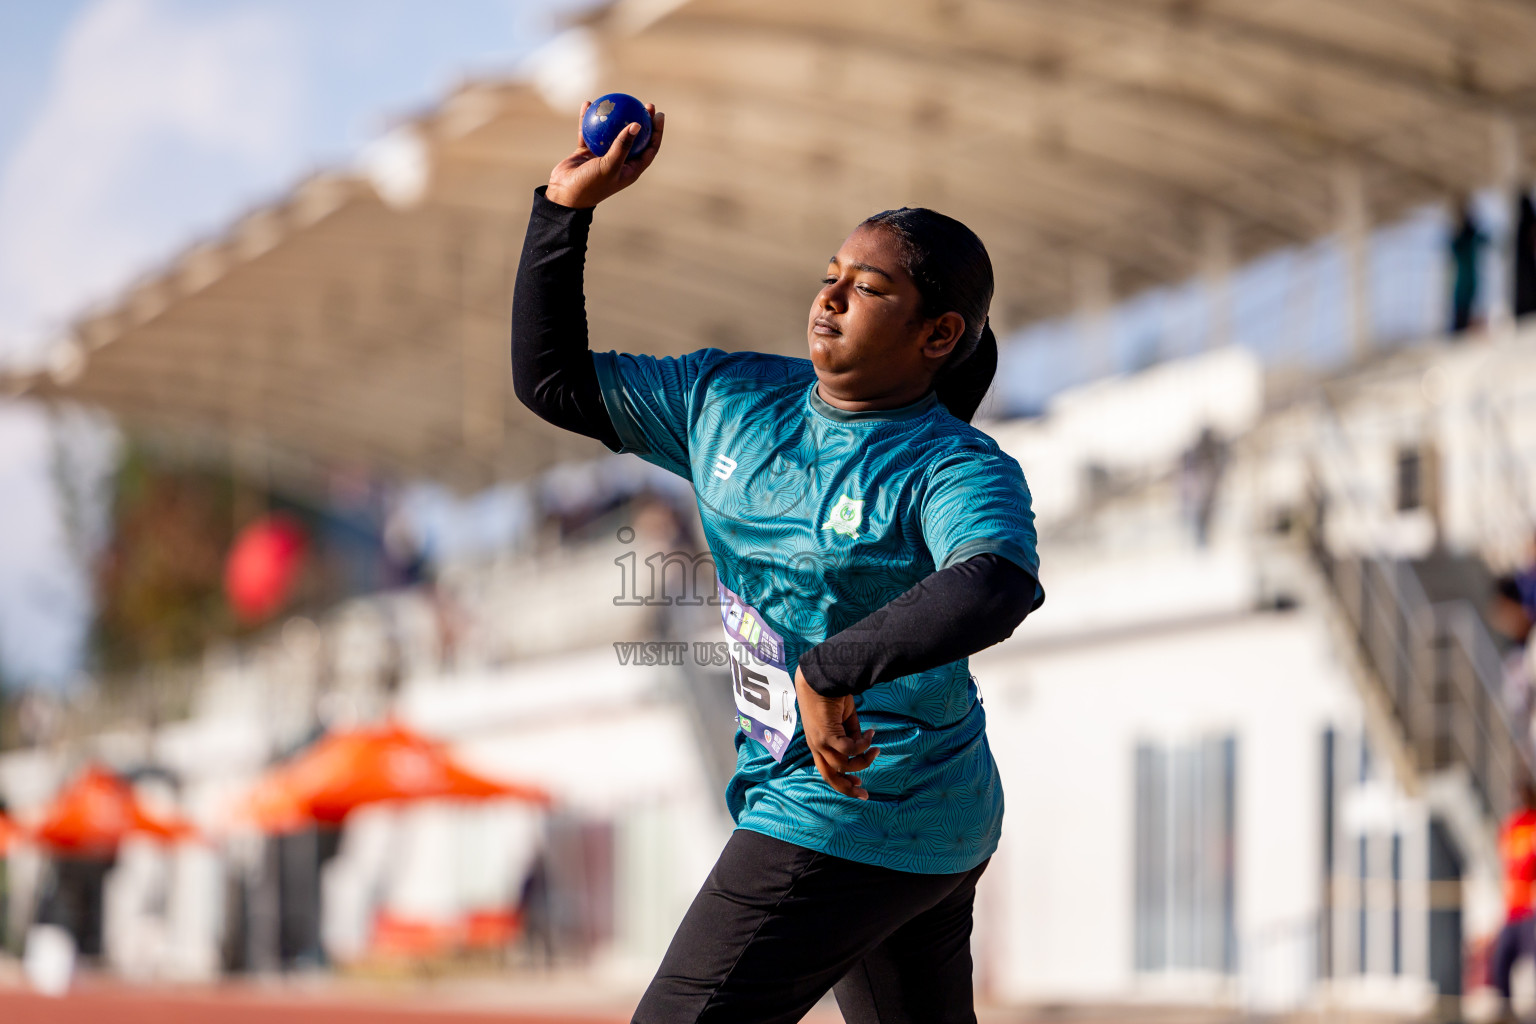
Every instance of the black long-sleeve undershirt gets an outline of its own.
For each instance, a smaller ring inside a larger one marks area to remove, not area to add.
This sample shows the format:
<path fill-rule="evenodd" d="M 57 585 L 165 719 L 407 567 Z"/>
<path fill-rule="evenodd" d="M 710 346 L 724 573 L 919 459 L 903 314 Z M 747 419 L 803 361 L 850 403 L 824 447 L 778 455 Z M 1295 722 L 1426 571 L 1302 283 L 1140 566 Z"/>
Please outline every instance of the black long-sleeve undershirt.
<path fill-rule="evenodd" d="M 1036 580 L 1029 572 L 1000 555 L 985 553 L 929 575 L 898 598 L 803 654 L 798 664 L 808 683 L 824 696 L 854 695 L 882 682 L 958 660 L 1007 638 L 1033 607 L 1037 589 Z M 550 423 L 596 439 L 615 452 L 623 446 L 604 403 L 588 344 L 583 285 L 585 252 L 593 210 L 566 208 L 547 199 L 541 187 L 536 193 L 515 284 L 511 352 L 515 392 L 526 407 Z"/>
<path fill-rule="evenodd" d="M 999 554 L 983 553 L 927 576 L 897 598 L 803 654 L 798 664 L 808 684 L 825 697 L 859 694 L 877 684 L 953 662 L 1007 639 L 1035 605 L 1037 582 L 1032 574 Z"/>
<path fill-rule="evenodd" d="M 536 194 L 515 283 L 512 316 L 512 361 L 515 393 L 522 403 L 547 422 L 601 441 L 616 452 L 622 445 L 604 404 L 588 344 L 583 282 L 585 253 L 594 210 L 564 207 L 547 199 L 541 186 Z"/>

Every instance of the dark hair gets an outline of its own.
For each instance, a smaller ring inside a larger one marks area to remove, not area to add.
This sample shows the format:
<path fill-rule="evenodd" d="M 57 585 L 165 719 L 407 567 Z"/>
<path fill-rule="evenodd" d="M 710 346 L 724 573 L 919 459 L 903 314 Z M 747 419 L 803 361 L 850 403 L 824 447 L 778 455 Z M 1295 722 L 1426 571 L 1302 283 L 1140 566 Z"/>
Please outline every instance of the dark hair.
<path fill-rule="evenodd" d="M 997 341 L 989 325 L 988 312 L 994 289 L 993 269 L 987 251 L 978 236 L 961 222 L 929 209 L 906 207 L 880 212 L 866 219 L 861 226 L 877 225 L 891 232 L 899 242 L 903 267 L 916 284 L 923 301 L 922 316 L 936 317 L 950 311 L 962 315 L 967 330 L 934 377 L 933 386 L 940 400 L 955 417 L 970 422 L 990 386 L 998 363 Z"/>

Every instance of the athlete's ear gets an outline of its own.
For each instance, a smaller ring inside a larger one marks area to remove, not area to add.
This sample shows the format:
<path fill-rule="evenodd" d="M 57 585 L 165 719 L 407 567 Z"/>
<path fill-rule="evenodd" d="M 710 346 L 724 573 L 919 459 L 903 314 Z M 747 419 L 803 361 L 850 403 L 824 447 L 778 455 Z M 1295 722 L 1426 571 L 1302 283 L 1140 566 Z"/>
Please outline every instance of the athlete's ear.
<path fill-rule="evenodd" d="M 938 317 L 923 344 L 923 355 L 932 358 L 946 358 L 965 333 L 965 319 L 957 312 L 947 312 Z"/>

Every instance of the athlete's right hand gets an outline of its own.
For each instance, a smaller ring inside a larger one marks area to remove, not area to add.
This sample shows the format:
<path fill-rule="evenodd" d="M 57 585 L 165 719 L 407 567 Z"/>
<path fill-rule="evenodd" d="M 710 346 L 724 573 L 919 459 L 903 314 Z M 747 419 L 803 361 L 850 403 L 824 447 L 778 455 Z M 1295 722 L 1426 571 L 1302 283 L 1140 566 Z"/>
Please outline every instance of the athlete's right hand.
<path fill-rule="evenodd" d="M 573 208 L 592 207 L 633 183 L 654 161 L 663 139 L 665 115 L 656 111 L 653 103 L 645 105 L 652 118 L 653 129 L 647 150 L 633 162 L 627 158 L 640 127 L 632 123 L 602 157 L 595 156 L 585 143 L 580 127 L 590 103 L 585 102 L 578 120 L 578 149 L 552 169 L 546 194 L 547 199 L 560 205 Z"/>
<path fill-rule="evenodd" d="M 796 697 L 800 723 L 817 769 L 829 786 L 847 796 L 866 801 L 869 795 L 856 773 L 863 770 L 880 754 L 879 748 L 871 748 L 874 730 L 861 731 L 854 698 L 850 696 L 835 698 L 824 697 L 813 689 L 797 669 L 795 679 Z"/>

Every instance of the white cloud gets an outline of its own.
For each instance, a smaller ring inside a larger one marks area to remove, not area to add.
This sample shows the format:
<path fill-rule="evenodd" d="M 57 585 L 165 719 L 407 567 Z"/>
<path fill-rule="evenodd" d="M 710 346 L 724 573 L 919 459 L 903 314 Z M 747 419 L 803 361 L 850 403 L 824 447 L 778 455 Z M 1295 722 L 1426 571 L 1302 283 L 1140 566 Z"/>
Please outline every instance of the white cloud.
<path fill-rule="evenodd" d="M 249 8 L 194 14 L 175 8 L 169 0 L 98 0 L 73 23 L 61 46 L 48 99 L 0 177 L 0 339 L 10 339 L 9 352 L 26 351 L 66 324 L 86 302 L 109 296 L 147 266 L 170 255 L 195 230 L 208 230 L 227 220 L 232 205 L 289 173 L 303 144 L 302 39 L 280 12 Z"/>

